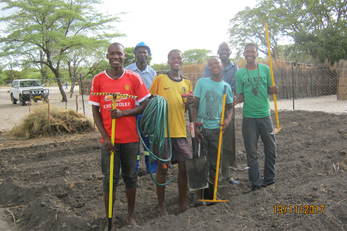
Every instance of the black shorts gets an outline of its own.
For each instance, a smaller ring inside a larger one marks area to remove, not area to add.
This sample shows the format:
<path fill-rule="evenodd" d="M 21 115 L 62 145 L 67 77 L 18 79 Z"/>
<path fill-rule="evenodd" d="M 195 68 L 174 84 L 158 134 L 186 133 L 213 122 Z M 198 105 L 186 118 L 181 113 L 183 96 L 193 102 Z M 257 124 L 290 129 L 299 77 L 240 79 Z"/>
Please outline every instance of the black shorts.
<path fill-rule="evenodd" d="M 138 141 L 137 143 L 132 143 L 116 144 L 116 150 L 114 158 L 114 184 L 118 186 L 120 175 L 121 170 L 123 180 L 127 188 L 135 188 L 137 183 L 136 160 L 139 147 Z M 109 189 L 110 158 L 110 154 L 103 145 L 101 151 L 101 168 L 103 176 L 103 191 L 108 193 Z"/>

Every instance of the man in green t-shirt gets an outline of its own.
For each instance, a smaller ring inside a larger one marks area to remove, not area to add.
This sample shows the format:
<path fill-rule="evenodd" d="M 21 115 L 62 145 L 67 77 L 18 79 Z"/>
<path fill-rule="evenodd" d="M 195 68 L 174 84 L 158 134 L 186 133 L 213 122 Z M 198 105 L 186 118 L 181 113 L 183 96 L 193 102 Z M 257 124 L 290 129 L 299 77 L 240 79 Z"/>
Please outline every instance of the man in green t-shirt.
<path fill-rule="evenodd" d="M 259 64 L 255 61 L 258 55 L 258 49 L 256 44 L 250 43 L 245 46 L 244 55 L 247 63 L 245 68 L 239 69 L 236 74 L 236 92 L 238 96 L 234 104 L 237 104 L 243 102 L 243 119 L 242 130 L 245 148 L 247 155 L 247 161 L 249 168 L 249 179 L 251 183 L 251 189 L 254 190 L 273 184 L 275 181 L 275 171 L 276 143 L 272 123 L 270 111 L 269 94 L 277 93 L 277 89 L 275 86 L 271 86 L 271 81 L 269 67 L 263 64 Z M 260 136 L 264 145 L 265 162 L 264 165 L 264 179 L 260 178 L 257 154 L 257 145 L 259 136 Z"/>

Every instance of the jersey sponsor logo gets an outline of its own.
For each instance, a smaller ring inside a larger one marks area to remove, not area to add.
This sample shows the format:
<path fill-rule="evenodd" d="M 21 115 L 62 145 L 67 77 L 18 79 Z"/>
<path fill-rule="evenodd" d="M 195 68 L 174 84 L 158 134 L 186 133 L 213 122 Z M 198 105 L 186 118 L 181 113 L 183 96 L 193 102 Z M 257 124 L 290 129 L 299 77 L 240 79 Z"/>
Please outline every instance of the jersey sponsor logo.
<path fill-rule="evenodd" d="M 131 106 L 131 103 L 129 102 L 116 102 L 116 108 L 129 107 Z M 105 109 L 110 109 L 112 108 L 112 104 L 106 104 L 102 107 Z"/>

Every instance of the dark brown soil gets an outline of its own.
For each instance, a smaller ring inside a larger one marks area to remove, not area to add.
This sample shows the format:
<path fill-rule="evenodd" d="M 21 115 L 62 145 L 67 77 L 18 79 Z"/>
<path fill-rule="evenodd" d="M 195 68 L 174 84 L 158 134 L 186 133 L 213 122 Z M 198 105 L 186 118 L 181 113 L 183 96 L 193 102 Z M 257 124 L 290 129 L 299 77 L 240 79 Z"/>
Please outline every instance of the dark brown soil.
<path fill-rule="evenodd" d="M 156 204 L 155 187 L 148 175 L 139 178 L 139 184 L 136 208 L 136 217 L 140 227 L 128 227 L 125 223 L 127 210 L 123 183 L 118 187 L 115 213 L 117 226 L 123 230 L 274 230 L 347 230 L 347 115 L 336 115 L 319 112 L 297 112 L 281 112 L 280 117 L 283 130 L 277 135 L 278 147 L 278 154 L 276 166 L 277 181 L 274 185 L 249 193 L 245 193 L 248 189 L 248 178 L 246 170 L 235 172 L 235 176 L 241 181 L 241 185 L 229 185 L 221 183 L 218 195 L 220 199 L 229 199 L 230 203 L 221 203 L 211 206 L 194 207 L 181 214 L 177 214 L 177 185 L 173 183 L 167 187 L 167 205 L 170 215 L 159 218 L 155 208 Z M 0 134 L 0 207 L 8 209 L 14 216 L 8 214 L 7 221 L 12 222 L 15 217 L 17 230 L 43 230 L 93 231 L 102 230 L 106 224 L 102 199 L 98 136 L 97 132 L 76 135 L 27 140 L 10 138 L 4 134 Z M 320 214 L 299 214 L 300 212 L 293 211 L 286 214 L 274 214 L 274 205 L 325 205 L 325 210 Z M 246 160 L 240 130 L 241 120 L 237 118 L 237 157 L 240 165 L 246 165 Z M 174 167 L 169 171 L 172 178 L 178 171 Z M 261 166 L 263 159 L 261 143 L 259 147 Z"/>

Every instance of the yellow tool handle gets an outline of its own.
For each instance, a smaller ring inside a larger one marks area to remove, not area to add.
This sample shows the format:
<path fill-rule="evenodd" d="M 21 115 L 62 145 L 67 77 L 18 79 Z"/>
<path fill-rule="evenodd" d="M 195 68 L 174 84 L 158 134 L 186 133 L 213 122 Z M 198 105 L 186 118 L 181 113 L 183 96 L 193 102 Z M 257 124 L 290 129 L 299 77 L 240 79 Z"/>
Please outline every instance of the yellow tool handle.
<path fill-rule="evenodd" d="M 223 132 L 225 112 L 226 98 L 226 87 L 225 85 L 224 90 L 222 102 L 222 109 L 220 121 L 220 127 L 218 145 L 217 159 L 216 166 L 216 173 L 214 185 L 214 191 L 213 200 L 216 200 L 217 198 L 218 183 L 219 175 L 220 162 L 221 156 L 221 152 L 223 140 Z"/>
<path fill-rule="evenodd" d="M 267 46 L 269 61 L 270 72 L 272 84 L 272 86 L 275 86 L 275 81 L 273 69 L 272 60 L 270 45 L 269 33 L 268 28 L 268 24 L 265 24 L 265 32 L 266 36 Z M 272 94 L 274 102 L 275 112 L 276 128 L 279 129 L 280 129 L 280 124 L 278 114 L 277 97 L 277 95 L 276 94 Z"/>
<path fill-rule="evenodd" d="M 114 152 L 112 149 L 110 156 L 110 171 L 109 188 L 109 192 L 108 211 L 108 218 L 112 218 L 113 216 L 113 185 L 114 167 Z M 116 119 L 112 119 L 111 134 L 111 142 L 113 146 L 115 143 L 115 135 L 116 123 Z M 116 109 L 116 99 L 112 99 L 112 109 Z"/>

